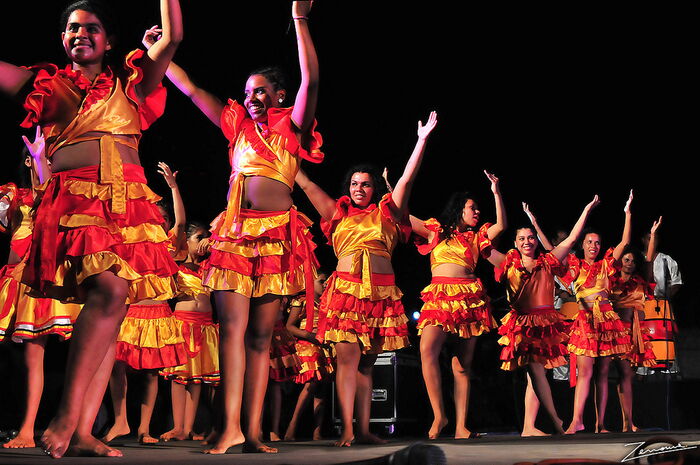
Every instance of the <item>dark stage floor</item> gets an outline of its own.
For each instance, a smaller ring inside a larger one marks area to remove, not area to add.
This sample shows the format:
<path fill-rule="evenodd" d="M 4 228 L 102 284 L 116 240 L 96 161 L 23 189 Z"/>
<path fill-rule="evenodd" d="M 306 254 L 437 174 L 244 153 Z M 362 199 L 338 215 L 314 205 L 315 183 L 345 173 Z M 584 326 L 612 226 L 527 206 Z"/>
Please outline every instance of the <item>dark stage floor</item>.
<path fill-rule="evenodd" d="M 669 438 L 683 446 L 700 445 L 700 430 L 686 430 L 685 431 L 595 434 L 580 434 L 573 436 L 537 438 L 521 438 L 516 435 L 486 435 L 478 439 L 464 440 L 441 439 L 430 443 L 441 448 L 447 459 L 447 464 L 515 464 L 519 462 L 536 462 L 548 459 L 594 459 L 619 463 L 635 449 L 629 443 L 638 443 L 654 438 Z M 124 454 L 124 458 L 108 459 L 82 458 L 65 458 L 58 462 L 65 465 L 98 463 L 167 465 L 186 464 L 280 464 L 319 465 L 352 463 L 370 460 L 372 464 L 391 463 L 371 460 L 390 455 L 412 444 L 414 440 L 398 438 L 383 446 L 355 446 L 345 449 L 331 448 L 332 441 L 284 443 L 278 443 L 280 453 L 275 455 L 242 454 L 239 446 L 222 456 L 201 455 L 201 446 L 191 441 L 175 442 L 150 446 L 139 445 L 135 439 L 128 439 L 117 444 Z M 0 449 L 0 464 L 45 464 L 54 462 L 36 449 L 10 450 Z M 699 457 L 698 448 L 685 452 Z M 394 463 L 415 463 L 419 462 L 394 460 Z M 657 443 L 652 449 L 668 445 Z M 685 464 L 698 462 L 686 459 Z"/>

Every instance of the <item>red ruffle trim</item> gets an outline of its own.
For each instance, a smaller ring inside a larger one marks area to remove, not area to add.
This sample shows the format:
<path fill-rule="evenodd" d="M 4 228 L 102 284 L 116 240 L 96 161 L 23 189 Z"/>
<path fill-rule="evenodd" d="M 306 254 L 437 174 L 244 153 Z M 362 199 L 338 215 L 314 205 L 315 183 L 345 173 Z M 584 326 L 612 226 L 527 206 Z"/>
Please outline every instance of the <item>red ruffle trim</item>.
<path fill-rule="evenodd" d="M 654 299 L 654 290 L 656 286 L 656 283 L 649 283 L 644 278 L 637 274 L 633 275 L 627 280 L 623 280 L 620 272 L 617 272 L 611 279 L 611 288 L 615 291 L 619 291 L 623 296 L 634 292 L 637 288 L 641 287 L 644 291 L 647 300 Z"/>
<path fill-rule="evenodd" d="M 494 272 L 496 281 L 500 282 L 509 268 L 514 267 L 520 272 L 528 275 L 533 274 L 525 268 L 522 262 L 522 257 L 520 253 L 517 249 L 510 249 L 505 258 L 499 266 L 494 268 Z M 566 268 L 562 264 L 551 252 L 547 253 L 541 253 L 538 257 L 535 266 L 532 271 L 533 273 L 545 266 L 549 266 L 555 276 L 561 276 L 566 272 Z"/>
<path fill-rule="evenodd" d="M 182 365 L 186 363 L 188 359 L 187 351 L 183 344 L 169 345 L 159 348 L 144 348 L 132 345 L 122 342 L 117 342 L 116 349 L 116 359 L 124 362 L 135 369 L 158 369 Z"/>
<path fill-rule="evenodd" d="M 137 63 L 146 52 L 140 49 L 136 49 L 129 53 L 125 60 L 125 68 L 131 72 L 128 78 L 124 89 L 125 93 L 137 106 L 140 118 L 140 125 L 142 130 L 146 130 L 151 125 L 164 113 L 167 96 L 167 91 L 161 82 L 141 103 L 134 87 L 143 80 L 143 72 L 141 68 Z"/>
<path fill-rule="evenodd" d="M 587 278 L 582 288 L 586 289 L 594 286 L 598 276 L 602 269 L 604 263 L 607 263 L 607 273 L 609 277 L 613 277 L 615 273 L 619 271 L 619 262 L 613 257 L 614 248 L 610 248 L 606 252 L 603 259 L 590 264 L 586 260 L 578 258 L 575 254 L 569 254 L 567 260 L 568 268 L 568 272 L 562 276 L 562 281 L 568 286 L 577 279 L 582 270 L 587 272 Z"/>
<path fill-rule="evenodd" d="M 515 310 L 511 310 L 502 320 L 502 325 L 498 329 L 498 333 L 502 336 L 498 342 L 504 346 L 501 352 L 502 369 L 511 370 L 531 362 L 542 363 L 547 369 L 566 364 L 564 357 L 569 354 L 563 343 L 568 337 L 566 333 L 567 326 L 557 311 L 552 306 L 551 311 L 525 315 L 518 314 Z"/>
<path fill-rule="evenodd" d="M 350 332 L 358 335 L 365 334 L 371 339 L 379 337 L 403 337 L 408 335 L 408 329 L 405 322 L 396 326 L 382 326 L 382 319 L 405 317 L 404 307 L 400 300 L 385 299 L 377 301 L 372 301 L 368 299 L 359 299 L 352 295 L 334 291 L 324 305 L 326 308 L 322 310 L 327 312 L 327 317 L 320 320 L 318 336 L 332 330 Z M 343 318 L 338 316 L 347 313 L 357 313 L 362 319 Z M 367 323 L 369 319 L 374 319 L 378 322 L 378 326 L 371 326 Z"/>
<path fill-rule="evenodd" d="M 269 138 L 272 133 L 280 134 L 285 140 L 285 150 L 306 160 L 315 163 L 323 162 L 324 154 L 319 150 L 323 142 L 321 134 L 316 131 L 316 121 L 313 122 L 308 141 L 308 149 L 301 146 L 298 140 L 299 135 L 291 118 L 294 107 L 282 108 L 269 108 L 267 125 L 259 135 L 256 130 L 254 121 L 249 117 L 245 108 L 234 100 L 228 99 L 228 105 L 224 109 L 221 116 L 221 128 L 227 140 L 234 144 L 238 134 L 242 131 L 256 154 L 270 161 L 278 158 L 261 137 Z"/>
<path fill-rule="evenodd" d="M 419 253 L 423 255 L 428 255 L 440 242 L 443 229 L 439 222 L 434 218 L 430 218 L 424 222 L 424 227 L 433 233 L 433 238 L 429 241 L 421 236 L 414 236 L 414 243 Z"/>
<path fill-rule="evenodd" d="M 593 315 L 592 311 L 580 310 L 569 330 L 569 339 L 567 350 L 573 354 L 592 357 L 618 355 L 626 354 L 631 348 L 631 340 L 621 321 L 612 310 L 600 309 L 603 313 L 605 320 L 599 323 L 593 323 Z"/>

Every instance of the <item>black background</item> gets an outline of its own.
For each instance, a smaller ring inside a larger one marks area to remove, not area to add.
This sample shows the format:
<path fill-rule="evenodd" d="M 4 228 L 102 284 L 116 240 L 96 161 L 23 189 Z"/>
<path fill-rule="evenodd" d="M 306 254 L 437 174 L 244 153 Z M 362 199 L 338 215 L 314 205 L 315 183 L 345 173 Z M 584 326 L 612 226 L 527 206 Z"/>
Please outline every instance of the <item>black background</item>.
<path fill-rule="evenodd" d="M 597 192 L 603 200 L 589 222 L 603 233 L 604 247 L 615 246 L 622 232 L 624 203 L 630 188 L 634 188 L 634 243 L 659 215 L 665 215 L 660 248 L 680 262 L 686 284 L 679 298 L 679 319 L 688 325 L 697 325 L 693 239 L 697 228 L 689 226 L 695 212 L 695 164 L 690 161 L 698 146 L 690 143 L 693 125 L 690 83 L 693 58 L 683 12 L 658 9 L 569 6 L 538 9 L 499 5 L 488 8 L 447 1 L 415 2 L 345 2 L 318 0 L 309 18 L 321 68 L 321 87 L 317 115 L 327 161 L 305 169 L 331 195 L 338 196 L 344 170 L 361 160 L 387 166 L 393 183 L 398 178 L 416 140 L 416 122 L 436 109 L 440 122 L 431 138 L 409 207 L 419 217 L 437 216 L 452 191 L 468 189 L 479 199 L 485 220 L 495 220 L 493 202 L 483 170 L 494 171 L 501 180 L 511 227 L 527 222 L 519 202 L 528 201 L 547 232 L 559 227 L 570 228 L 585 203 Z M 183 2 L 186 36 L 175 58 L 198 84 L 222 98 L 240 99 L 248 72 L 264 64 L 280 64 L 289 71 L 293 95 L 299 78 L 294 31 L 289 29 L 290 1 L 270 0 L 249 2 Z M 165 115 L 144 134 L 141 145 L 142 161 L 154 190 L 167 195 L 167 187 L 155 170 L 157 161 L 166 161 L 177 171 L 189 218 L 208 222 L 224 208 L 229 170 L 224 136 L 168 82 L 169 96 Z M 19 2 L 5 15 L 1 58 L 17 65 L 48 61 L 65 65 L 58 18 L 64 2 Z M 143 30 L 159 22 L 158 1 L 114 0 L 121 26 L 119 47 L 126 50 L 139 46 Z M 0 142 L 3 159 L 0 182 L 13 180 L 22 144 L 18 124 L 24 113 L 12 101 L 1 99 Z M 418 306 L 417 292 L 429 279 L 428 261 L 404 246 L 395 253 L 398 279 L 406 294 L 406 307 Z M 318 217 L 299 191 L 294 196 L 299 208 L 317 221 Z M 332 250 L 323 244 L 318 249 L 321 260 L 332 268 Z M 511 245 L 512 227 L 500 242 L 503 250 Z M 481 276 L 491 275 L 490 267 L 482 266 Z"/>

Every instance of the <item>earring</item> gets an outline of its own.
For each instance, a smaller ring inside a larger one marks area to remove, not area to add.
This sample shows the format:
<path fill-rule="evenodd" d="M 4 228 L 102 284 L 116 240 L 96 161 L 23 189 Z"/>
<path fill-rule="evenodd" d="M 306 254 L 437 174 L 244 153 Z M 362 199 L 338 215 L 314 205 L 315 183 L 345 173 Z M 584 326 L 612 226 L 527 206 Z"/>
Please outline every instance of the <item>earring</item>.
<path fill-rule="evenodd" d="M 284 99 L 283 98 L 279 98 L 278 102 L 281 103 L 282 103 Z"/>

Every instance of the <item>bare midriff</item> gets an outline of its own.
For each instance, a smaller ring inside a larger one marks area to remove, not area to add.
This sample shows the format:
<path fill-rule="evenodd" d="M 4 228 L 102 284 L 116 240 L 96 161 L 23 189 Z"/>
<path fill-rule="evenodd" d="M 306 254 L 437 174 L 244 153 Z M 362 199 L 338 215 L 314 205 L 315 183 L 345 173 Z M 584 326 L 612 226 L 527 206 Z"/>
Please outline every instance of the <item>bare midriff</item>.
<path fill-rule="evenodd" d="M 241 204 L 241 208 L 263 211 L 287 211 L 292 207 L 293 203 L 291 195 L 291 189 L 285 184 L 279 181 L 267 177 L 259 176 L 246 176 L 244 182 L 244 192 Z"/>
<path fill-rule="evenodd" d="M 101 156 L 99 140 L 89 140 L 65 146 L 57 150 L 51 157 L 51 170 L 55 173 L 100 164 Z M 117 142 L 115 145 L 120 155 L 123 164 L 133 164 L 140 165 L 140 161 L 138 151 L 126 145 Z M 122 139 L 126 142 L 134 141 L 133 136 L 124 136 L 114 135 L 115 139 Z M 93 135 L 100 137 L 103 133 L 96 133 L 92 134 L 86 134 L 86 136 Z"/>
<path fill-rule="evenodd" d="M 201 294 L 194 298 L 186 296 L 177 301 L 175 305 L 175 311 L 187 311 L 207 313 L 211 313 L 212 309 L 209 295 Z"/>
<path fill-rule="evenodd" d="M 631 308 L 617 308 L 615 309 L 619 316 L 622 321 L 627 322 L 632 322 L 635 309 Z M 639 320 L 641 321 L 645 319 L 645 315 L 644 311 L 637 310 Z"/>
<path fill-rule="evenodd" d="M 393 274 L 394 272 L 390 259 L 377 255 L 370 255 L 371 268 L 373 273 L 389 274 Z M 352 270 L 353 254 L 347 255 L 338 259 L 336 270 L 340 272 L 349 272 Z"/>
<path fill-rule="evenodd" d="M 442 263 L 435 266 L 432 270 L 432 276 L 437 277 L 464 278 L 474 279 L 477 277 L 472 273 L 471 273 L 463 266 L 458 264 L 452 263 Z"/>
<path fill-rule="evenodd" d="M 167 305 L 167 301 L 159 300 L 161 301 L 151 299 L 147 299 L 135 303 L 135 305 L 161 305 L 165 302 Z"/>

